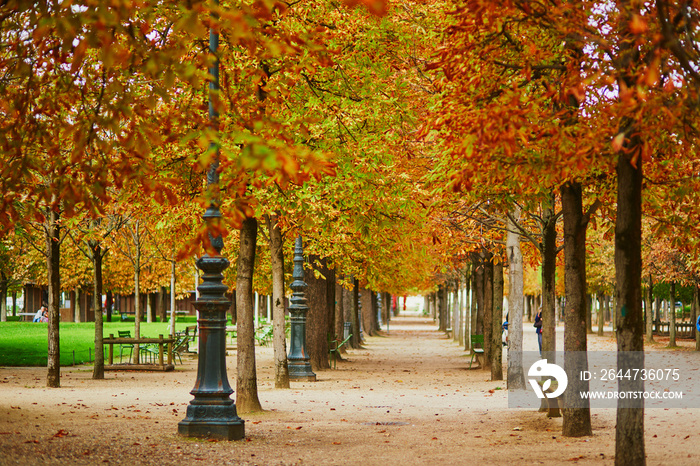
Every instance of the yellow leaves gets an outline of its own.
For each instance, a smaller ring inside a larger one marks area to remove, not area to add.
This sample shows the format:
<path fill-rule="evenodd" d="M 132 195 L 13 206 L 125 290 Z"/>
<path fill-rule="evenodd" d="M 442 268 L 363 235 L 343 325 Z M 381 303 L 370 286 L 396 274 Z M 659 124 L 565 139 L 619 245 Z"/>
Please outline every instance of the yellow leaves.
<path fill-rule="evenodd" d="M 613 149 L 615 152 L 619 152 L 622 150 L 624 143 L 625 137 L 625 133 L 621 132 L 614 137 L 612 141 L 612 145 Z"/>
<path fill-rule="evenodd" d="M 641 35 L 646 33 L 648 29 L 647 22 L 645 18 L 638 14 L 634 14 L 629 24 L 629 29 L 631 33 Z"/>
<path fill-rule="evenodd" d="M 383 16 L 387 13 L 389 5 L 388 4 L 388 0 L 344 0 L 344 2 L 347 6 L 354 7 L 360 5 L 364 6 L 371 13 L 377 16 Z"/>
<path fill-rule="evenodd" d="M 648 87 L 652 87 L 656 86 L 659 81 L 660 77 L 660 71 L 661 59 L 658 52 L 654 59 L 648 68 L 646 72 L 645 79 L 645 83 Z"/>
<path fill-rule="evenodd" d="M 75 48 L 73 54 L 71 65 L 71 75 L 77 72 L 84 58 L 86 50 L 87 50 L 88 44 L 87 40 L 81 40 Z"/>

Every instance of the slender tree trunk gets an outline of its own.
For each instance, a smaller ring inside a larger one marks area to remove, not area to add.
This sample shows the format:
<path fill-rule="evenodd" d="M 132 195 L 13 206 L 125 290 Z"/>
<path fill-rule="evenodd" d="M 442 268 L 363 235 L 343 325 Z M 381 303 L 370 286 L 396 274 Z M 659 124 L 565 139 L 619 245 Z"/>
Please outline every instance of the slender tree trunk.
<path fill-rule="evenodd" d="M 492 327 L 491 350 L 491 380 L 503 380 L 502 359 L 502 340 L 501 336 L 502 332 L 503 304 L 503 285 L 504 281 L 503 272 L 503 262 L 497 258 L 493 265 L 493 308 Z"/>
<path fill-rule="evenodd" d="M 579 377 L 580 372 L 588 370 L 587 349 L 587 334 L 585 325 L 587 308 L 586 303 L 586 232 L 588 219 L 584 219 L 582 208 L 582 186 L 576 182 L 568 182 L 561 187 L 561 192 L 564 227 L 565 280 L 566 300 L 564 331 L 565 369 L 570 387 L 564 392 L 565 401 L 562 434 L 568 437 L 578 437 L 592 434 L 589 400 L 580 398 L 578 393 L 589 390 L 589 382 Z"/>
<path fill-rule="evenodd" d="M 597 336 L 604 336 L 604 328 L 603 307 L 603 303 L 602 301 L 603 297 L 600 293 L 596 295 L 597 305 Z"/>
<path fill-rule="evenodd" d="M 520 245 L 521 238 L 513 222 L 509 217 L 507 227 L 506 245 L 508 258 L 509 275 L 509 337 L 508 364 L 507 381 L 509 389 L 518 390 L 526 388 L 522 357 L 523 327 L 523 307 L 524 303 L 523 294 L 524 285 L 522 252 Z M 511 215 L 515 222 L 519 220 L 521 212 L 519 207 L 515 207 Z"/>
<path fill-rule="evenodd" d="M 134 314 L 135 322 L 134 326 L 135 330 L 135 338 L 140 338 L 141 310 L 140 280 L 140 260 L 136 260 L 134 268 Z M 132 360 L 134 364 L 139 364 L 140 349 L 138 344 L 134 345 Z"/>
<path fill-rule="evenodd" d="M 352 280 L 353 284 L 352 297 L 352 305 L 350 312 L 352 330 L 351 347 L 355 349 L 361 348 L 360 328 L 359 307 L 359 284 L 358 280 L 353 278 Z"/>
<path fill-rule="evenodd" d="M 460 341 L 461 311 L 461 301 L 460 297 L 461 295 L 460 288 L 461 282 L 459 278 L 455 280 L 455 287 L 453 293 L 452 327 L 453 341 L 458 342 Z"/>
<path fill-rule="evenodd" d="M 617 309 L 618 370 L 624 374 L 629 370 L 633 371 L 644 367 L 643 339 L 644 333 L 641 304 L 641 273 L 642 269 L 641 246 L 642 200 L 642 145 L 639 135 L 629 131 L 636 131 L 631 125 L 622 124 L 630 137 L 619 156 L 617 168 L 618 182 L 617 205 L 617 218 L 615 234 L 615 250 Z M 618 399 L 617 413 L 615 465 L 645 465 L 644 426 L 644 399 Z M 641 378 L 633 379 L 618 378 L 618 389 L 622 392 L 640 392 L 644 390 L 644 382 Z"/>
<path fill-rule="evenodd" d="M 669 326 L 669 347 L 676 347 L 676 308 L 676 295 L 675 288 L 676 284 L 674 280 L 670 287 L 670 303 Z"/>
<path fill-rule="evenodd" d="M 236 399 L 237 411 L 246 413 L 263 411 L 258 396 L 255 357 L 255 339 L 253 291 L 253 280 L 257 235 L 257 220 L 251 216 L 243 221 L 240 233 L 240 244 L 237 265 L 236 295 L 237 323 L 237 376 Z"/>
<path fill-rule="evenodd" d="M 651 274 L 649 274 L 648 279 L 648 284 L 646 296 L 645 306 L 645 310 L 646 338 L 646 342 L 650 343 L 654 341 L 653 338 L 653 315 L 652 311 L 653 293 L 653 283 Z"/>
<path fill-rule="evenodd" d="M 474 329 L 475 327 L 475 335 L 484 335 L 484 262 L 480 255 L 474 261 L 475 272 L 474 276 L 475 282 L 473 288 L 476 294 L 476 319 Z"/>
<path fill-rule="evenodd" d="M 446 331 L 445 319 L 446 309 L 447 306 L 445 292 L 445 285 L 441 283 L 438 285 L 437 300 L 438 326 L 439 324 L 438 331 Z"/>
<path fill-rule="evenodd" d="M 112 318 L 113 302 L 114 304 L 113 298 L 114 300 L 112 291 L 107 291 L 106 296 L 106 312 L 107 322 L 111 322 Z"/>
<path fill-rule="evenodd" d="M 57 210 L 48 209 L 48 223 L 46 232 L 47 252 L 48 287 L 48 350 L 47 373 L 47 388 L 60 388 L 60 340 L 59 335 L 60 313 L 59 305 L 60 299 L 60 234 L 61 230 L 59 221 L 61 216 Z"/>
<path fill-rule="evenodd" d="M 175 257 L 174 255 L 170 262 L 171 266 L 170 289 L 170 334 L 173 339 L 175 337 L 176 329 L 176 288 L 175 290 L 176 282 L 176 264 Z"/>
<path fill-rule="evenodd" d="M 694 325 L 696 325 L 695 331 L 695 335 L 696 351 L 700 351 L 700 332 L 697 327 L 698 317 L 700 314 L 700 293 L 698 289 L 698 284 L 697 281 L 694 285 L 694 291 L 693 295 L 694 295 L 695 310 L 694 317 L 695 321 Z"/>
<path fill-rule="evenodd" d="M 484 368 L 490 368 L 492 355 L 490 342 L 492 338 L 494 313 L 493 286 L 493 256 L 490 252 L 486 252 L 484 256 L 484 285 L 483 283 L 484 296 Z"/>
<path fill-rule="evenodd" d="M 308 261 L 310 265 L 309 273 L 305 273 L 305 280 L 307 284 L 306 294 L 309 310 L 307 314 L 306 329 L 306 347 L 312 370 L 323 370 L 329 368 L 328 353 L 328 345 L 327 341 L 330 315 L 330 304 L 328 300 L 328 286 L 335 286 L 331 272 L 327 266 L 327 259 L 310 254 Z M 317 279 L 313 269 L 320 271 L 320 275 Z M 318 268 L 314 264 L 319 264 Z"/>
<path fill-rule="evenodd" d="M 344 305 L 346 298 L 346 294 L 347 290 L 341 284 L 339 279 L 337 279 L 335 289 L 336 287 L 335 294 L 336 298 L 335 303 L 335 322 L 333 336 L 340 341 L 344 341 L 344 324 L 345 320 L 344 316 L 345 314 Z M 345 344 L 338 350 L 342 353 L 346 353 Z M 336 353 L 336 358 L 340 360 L 340 355 Z"/>
<path fill-rule="evenodd" d="M 103 253 L 102 248 L 98 242 L 90 242 L 91 252 L 93 263 L 93 307 L 95 310 L 95 331 L 94 335 L 95 351 L 95 359 L 92 379 L 104 379 L 103 330 L 103 316 L 101 308 L 102 284 L 102 265 Z"/>
<path fill-rule="evenodd" d="M 285 295 L 283 239 L 277 215 L 272 216 L 266 215 L 265 218 L 269 234 L 272 276 L 273 318 L 273 340 L 275 367 L 275 388 L 290 388 L 286 343 L 285 322 L 285 312 L 284 299 Z"/>
<path fill-rule="evenodd" d="M 541 252 L 542 258 L 542 357 L 550 363 L 555 363 L 556 339 L 556 311 L 555 307 L 556 291 L 555 287 L 556 273 L 556 261 L 557 249 L 556 240 L 557 236 L 556 227 L 556 217 L 553 212 L 555 199 L 552 192 L 548 203 L 543 209 L 543 217 L 544 223 L 542 233 L 542 248 Z"/>
<path fill-rule="evenodd" d="M 78 287 L 75 291 L 75 297 L 76 299 L 75 306 L 72 306 L 72 322 L 80 322 L 80 314 L 82 313 L 83 305 L 82 301 L 83 295 L 82 288 Z"/>
<path fill-rule="evenodd" d="M 375 336 L 373 320 L 373 315 L 377 315 L 373 312 L 372 303 L 372 292 L 364 287 L 360 287 L 360 297 L 362 305 L 362 317 L 363 328 L 367 335 L 368 336 Z"/>
<path fill-rule="evenodd" d="M 5 273 L 3 271 L 1 275 L 0 288 L 0 321 L 5 322 L 7 321 L 7 303 L 8 283 L 8 279 Z"/>

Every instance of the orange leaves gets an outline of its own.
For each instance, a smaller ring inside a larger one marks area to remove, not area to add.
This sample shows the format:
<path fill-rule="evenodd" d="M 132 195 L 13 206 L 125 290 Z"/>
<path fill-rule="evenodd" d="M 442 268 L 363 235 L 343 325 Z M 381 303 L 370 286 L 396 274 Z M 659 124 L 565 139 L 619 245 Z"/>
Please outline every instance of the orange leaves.
<path fill-rule="evenodd" d="M 389 7 L 388 0 L 344 0 L 345 4 L 351 7 L 362 5 L 371 13 L 378 16 L 382 16 L 386 14 Z"/>

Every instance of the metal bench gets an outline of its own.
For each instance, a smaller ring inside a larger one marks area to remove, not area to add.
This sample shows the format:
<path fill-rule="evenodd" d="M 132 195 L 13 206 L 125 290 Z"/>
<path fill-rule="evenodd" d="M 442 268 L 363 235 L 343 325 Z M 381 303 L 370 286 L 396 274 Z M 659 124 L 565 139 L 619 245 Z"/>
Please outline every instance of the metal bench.
<path fill-rule="evenodd" d="M 482 359 L 484 352 L 483 346 L 484 342 L 484 335 L 471 335 L 471 343 L 472 353 L 470 362 L 469 367 L 471 369 L 474 359 L 475 355 L 478 363 L 481 368 L 483 359 Z M 477 349 L 476 345 L 481 345 Z"/>

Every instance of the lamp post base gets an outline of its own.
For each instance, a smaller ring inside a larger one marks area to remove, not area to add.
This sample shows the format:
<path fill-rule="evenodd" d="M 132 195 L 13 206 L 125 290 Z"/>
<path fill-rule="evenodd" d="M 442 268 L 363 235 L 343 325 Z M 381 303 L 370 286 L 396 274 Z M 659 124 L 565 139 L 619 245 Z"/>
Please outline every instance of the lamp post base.
<path fill-rule="evenodd" d="M 236 414 L 235 405 L 228 406 L 206 405 L 188 405 L 186 418 L 178 423 L 178 433 L 183 436 L 190 437 L 226 440 L 238 440 L 245 437 L 245 421 L 239 418 Z"/>
<path fill-rule="evenodd" d="M 291 361 L 288 362 L 289 373 L 289 377 L 290 381 L 309 381 L 314 382 L 317 380 L 316 375 L 312 370 L 309 361 L 299 364 L 295 364 Z"/>

